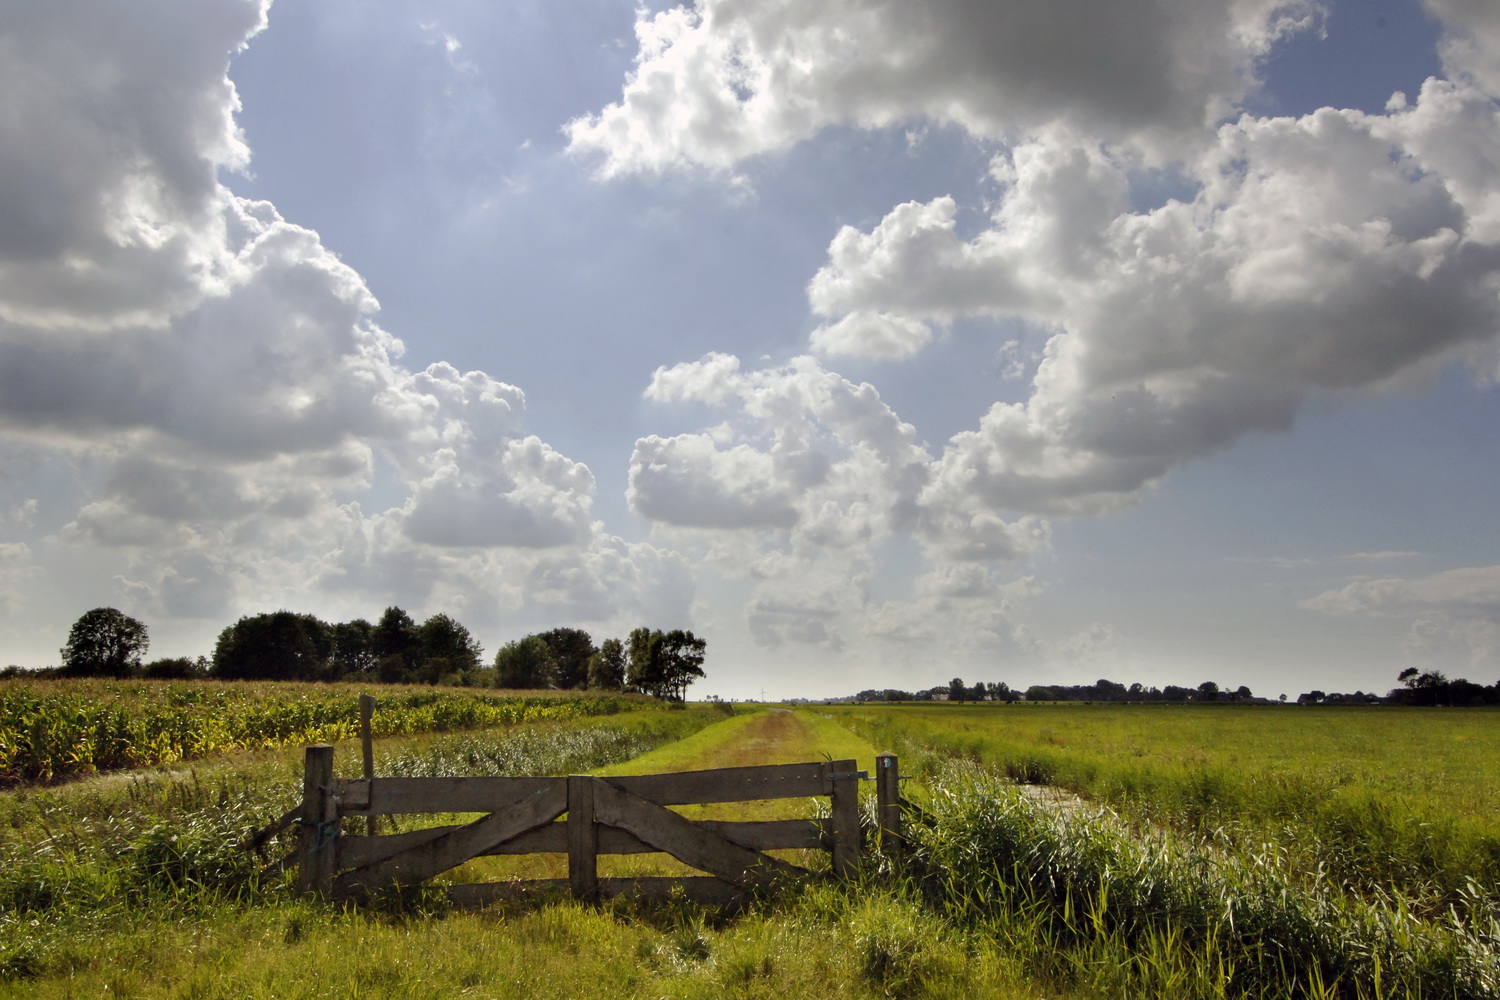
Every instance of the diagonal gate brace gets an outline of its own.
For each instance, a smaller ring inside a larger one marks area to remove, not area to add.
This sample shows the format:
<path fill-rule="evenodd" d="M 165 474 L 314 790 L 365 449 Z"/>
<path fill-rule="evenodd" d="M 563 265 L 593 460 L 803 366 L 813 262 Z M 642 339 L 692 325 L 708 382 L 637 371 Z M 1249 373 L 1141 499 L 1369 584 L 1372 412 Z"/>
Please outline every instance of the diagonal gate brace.
<path fill-rule="evenodd" d="M 765 886 L 779 876 L 809 874 L 806 870 L 757 851 L 737 845 L 719 834 L 703 828 L 671 810 L 618 788 L 603 779 L 596 779 L 594 785 L 594 818 L 597 822 L 626 830 L 646 844 L 672 855 L 687 864 L 741 887 Z"/>
<path fill-rule="evenodd" d="M 339 875 L 334 882 L 334 896 L 366 894 L 398 883 L 418 883 L 458 865 L 515 837 L 555 820 L 567 810 L 566 785 L 560 781 L 513 804 L 469 824 L 436 832 L 432 838 L 415 845 L 407 844 L 393 849 L 391 854 Z"/>

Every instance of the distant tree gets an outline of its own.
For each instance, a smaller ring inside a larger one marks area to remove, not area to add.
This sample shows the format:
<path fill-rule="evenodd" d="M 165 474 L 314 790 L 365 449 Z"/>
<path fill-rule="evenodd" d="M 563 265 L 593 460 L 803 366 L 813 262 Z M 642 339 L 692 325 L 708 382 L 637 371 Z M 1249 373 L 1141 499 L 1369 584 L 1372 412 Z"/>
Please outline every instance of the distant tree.
<path fill-rule="evenodd" d="M 1198 686 L 1197 691 L 1199 700 L 1206 701 L 1212 701 L 1217 700 L 1220 690 L 1216 682 L 1210 681 L 1206 681 Z"/>
<path fill-rule="evenodd" d="M 660 679 L 655 674 L 659 659 L 656 654 L 656 647 L 659 643 L 662 633 L 642 626 L 630 631 L 626 641 L 626 687 L 631 690 L 646 693 L 657 685 Z"/>
<path fill-rule="evenodd" d="M 483 648 L 465 626 L 446 614 L 439 613 L 429 618 L 416 630 L 419 641 L 417 656 L 422 679 L 430 683 L 436 683 L 455 674 L 465 675 L 479 669 Z"/>
<path fill-rule="evenodd" d="M 332 628 L 314 616 L 282 610 L 276 612 L 245 617 L 220 632 L 213 655 L 212 674 L 223 679 L 302 680 L 322 680 L 330 677 L 334 647 Z"/>
<path fill-rule="evenodd" d="M 208 671 L 207 659 L 201 656 L 196 659 L 185 657 L 161 658 L 145 664 L 140 669 L 140 676 L 148 679 L 193 680 L 206 678 Z"/>
<path fill-rule="evenodd" d="M 1057 700 L 1057 692 L 1051 688 L 1039 685 L 1033 685 L 1026 690 L 1025 695 L 1025 700 L 1029 702 L 1052 701 Z"/>
<path fill-rule="evenodd" d="M 597 651 L 588 632 L 573 628 L 554 628 L 538 636 L 551 648 L 557 667 L 557 687 L 568 689 L 576 689 L 588 686 L 589 666 L 590 660 Z"/>
<path fill-rule="evenodd" d="M 968 700 L 969 690 L 962 679 L 955 677 L 950 682 L 947 689 L 948 695 L 948 700 L 952 702 L 960 702 Z"/>
<path fill-rule="evenodd" d="M 371 639 L 371 647 L 381 681 L 397 682 L 409 679 L 418 664 L 421 642 L 416 623 L 403 609 L 393 606 L 386 608 L 375 627 Z"/>
<path fill-rule="evenodd" d="M 330 626 L 333 649 L 332 670 L 339 676 L 346 679 L 359 679 L 373 675 L 377 662 L 374 646 L 374 626 L 362 617 Z"/>
<path fill-rule="evenodd" d="M 1231 695 L 1232 700 L 1239 701 L 1246 701 L 1250 700 L 1254 697 L 1252 691 L 1245 685 L 1240 685 Z"/>
<path fill-rule="evenodd" d="M 508 643 L 497 652 L 495 657 L 496 681 L 498 688 L 537 689 L 551 687 L 556 683 L 557 667 L 555 658 L 548 644 L 537 635 L 529 635 L 524 638 Z"/>
<path fill-rule="evenodd" d="M 598 650 L 590 659 L 588 673 L 588 688 L 592 690 L 620 690 L 624 687 L 626 668 L 624 646 L 620 640 L 612 638 L 603 641 Z"/>
<path fill-rule="evenodd" d="M 1299 695 L 1296 702 L 1300 705 L 1314 705 L 1323 703 L 1327 696 L 1322 690 L 1313 690 Z"/>
<path fill-rule="evenodd" d="M 659 650 L 664 661 L 661 667 L 663 678 L 661 697 L 681 702 L 685 699 L 686 688 L 695 680 L 705 676 L 702 666 L 706 652 L 706 641 L 695 636 L 691 631 L 672 630 L 664 634 Z"/>
<path fill-rule="evenodd" d="M 101 607 L 86 612 L 72 625 L 66 644 L 60 651 L 62 662 L 60 672 L 66 676 L 97 676 L 126 677 L 139 668 L 141 656 L 150 645 L 146 625 L 112 607 Z"/>
<path fill-rule="evenodd" d="M 632 630 L 628 638 L 626 686 L 630 688 L 655 697 L 681 701 L 684 697 L 686 688 L 696 679 L 705 676 L 701 666 L 705 659 L 706 641 L 698 638 L 689 631 L 677 630 L 663 632 L 642 627 Z"/>

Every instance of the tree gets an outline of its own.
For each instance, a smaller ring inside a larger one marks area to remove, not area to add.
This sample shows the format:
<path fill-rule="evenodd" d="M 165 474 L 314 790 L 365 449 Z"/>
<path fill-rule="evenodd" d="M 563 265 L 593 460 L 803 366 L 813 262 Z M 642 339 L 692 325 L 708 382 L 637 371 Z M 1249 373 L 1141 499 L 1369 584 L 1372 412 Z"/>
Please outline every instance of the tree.
<path fill-rule="evenodd" d="M 379 679 L 386 682 L 408 681 L 417 664 L 421 641 L 415 622 L 404 610 L 394 605 L 386 608 L 379 622 L 375 625 L 371 640 L 371 646 Z"/>
<path fill-rule="evenodd" d="M 359 618 L 330 626 L 333 645 L 333 670 L 338 676 L 348 679 L 356 679 L 369 676 L 374 672 L 377 660 L 373 644 L 374 626 L 365 619 Z"/>
<path fill-rule="evenodd" d="M 624 647 L 620 640 L 612 638 L 603 641 L 598 650 L 590 659 L 588 673 L 588 687 L 592 690 L 620 690 L 624 687 L 626 669 Z"/>
<path fill-rule="evenodd" d="M 497 674 L 496 681 L 498 687 L 505 688 L 527 689 L 548 688 L 556 682 L 557 664 L 550 647 L 538 635 L 529 635 L 524 638 L 507 644 L 497 651 L 494 662 Z"/>
<path fill-rule="evenodd" d="M 212 671 L 215 676 L 227 679 L 301 680 L 322 680 L 331 678 L 334 647 L 333 633 L 329 626 L 314 616 L 282 610 L 276 612 L 244 617 L 220 633 L 214 650 Z"/>
<path fill-rule="evenodd" d="M 438 683 L 444 674 L 466 674 L 479 668 L 483 651 L 481 645 L 463 625 L 448 615 L 440 613 L 429 618 L 417 629 L 419 644 L 417 655 L 423 679 L 430 683 Z"/>
<path fill-rule="evenodd" d="M 705 659 L 706 641 L 698 638 L 689 631 L 675 630 L 666 633 L 641 627 L 631 631 L 628 642 L 626 686 L 630 688 L 655 697 L 681 701 L 693 680 L 705 676 L 701 666 Z"/>
<path fill-rule="evenodd" d="M 60 650 L 62 662 L 61 673 L 67 676 L 100 676 L 125 677 L 139 669 L 141 656 L 150 645 L 146 625 L 112 607 L 101 607 L 85 612 L 71 627 L 66 645 Z"/>
<path fill-rule="evenodd" d="M 629 633 L 626 644 L 626 688 L 637 692 L 646 693 L 660 682 L 655 673 L 658 663 L 655 646 L 659 643 L 662 633 L 643 627 L 638 627 Z"/>
<path fill-rule="evenodd" d="M 960 702 L 968 700 L 969 690 L 961 678 L 955 677 L 950 682 L 948 686 L 948 700 L 951 702 Z"/>
<path fill-rule="evenodd" d="M 680 702 L 684 700 L 686 688 L 695 680 L 705 676 L 702 666 L 705 659 L 706 641 L 695 636 L 690 631 L 672 630 L 665 634 L 659 648 L 663 662 L 660 669 L 663 679 L 661 696 Z"/>
<path fill-rule="evenodd" d="M 1220 689 L 1216 682 L 1210 681 L 1205 681 L 1197 687 L 1198 699 L 1204 701 L 1212 701 L 1217 700 Z"/>
<path fill-rule="evenodd" d="M 550 647 L 557 665 L 557 687 L 567 689 L 583 688 L 588 685 L 590 659 L 597 651 L 588 632 L 573 628 L 554 628 L 538 636 Z"/>

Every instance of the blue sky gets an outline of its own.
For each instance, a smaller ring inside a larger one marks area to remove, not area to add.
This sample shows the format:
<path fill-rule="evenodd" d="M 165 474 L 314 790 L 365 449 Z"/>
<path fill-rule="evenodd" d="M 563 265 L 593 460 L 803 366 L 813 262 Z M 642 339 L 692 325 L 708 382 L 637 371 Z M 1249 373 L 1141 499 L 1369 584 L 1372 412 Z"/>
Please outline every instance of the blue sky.
<path fill-rule="evenodd" d="M 709 639 L 707 694 L 813 696 L 968 680 L 1248 684 L 1257 694 L 1389 688 L 1407 665 L 1493 682 L 1500 677 L 1500 547 L 1494 540 L 1500 313 L 1500 11 L 1464 0 L 1140 0 L 1047 5 L 863 0 L 777 5 L 402 1 L 371 10 L 351 0 L 139 0 L 102 9 L 64 3 L 0 15 L 13 112 L 0 132 L 0 620 L 6 662 L 52 663 L 71 622 L 90 606 L 114 605 L 147 621 L 156 655 L 209 653 L 216 633 L 240 615 L 287 607 L 341 620 L 401 607 L 456 615 L 492 650 L 525 632 L 572 624 L 603 638 L 639 624 L 690 628 Z"/>

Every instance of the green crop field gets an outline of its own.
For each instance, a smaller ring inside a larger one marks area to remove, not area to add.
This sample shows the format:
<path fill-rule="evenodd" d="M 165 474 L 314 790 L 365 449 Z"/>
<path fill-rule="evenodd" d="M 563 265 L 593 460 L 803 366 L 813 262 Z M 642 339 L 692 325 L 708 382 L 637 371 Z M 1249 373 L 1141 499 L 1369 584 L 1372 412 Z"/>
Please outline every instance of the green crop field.
<path fill-rule="evenodd" d="M 1131 818 L 1247 844 L 1271 841 L 1297 854 L 1302 867 L 1376 893 L 1395 886 L 1430 908 L 1446 906 L 1478 884 L 1491 892 L 1500 882 L 1500 717 L 1495 709 L 1334 708 L 1277 705 L 943 705 L 837 706 L 827 711 L 877 744 L 907 752 L 914 766 L 924 754 L 975 761 L 1016 781 L 1053 784 L 1110 805 Z"/>
<path fill-rule="evenodd" d="M 754 710 L 567 696 L 531 700 L 463 690 L 393 689 L 381 692 L 375 768 L 385 775 L 633 773 L 851 757 L 868 769 L 877 749 L 899 752 L 913 802 L 907 850 L 886 854 L 870 842 L 859 878 L 840 884 L 822 873 L 734 914 L 682 903 L 535 901 L 460 913 L 430 892 L 352 909 L 297 896 L 290 877 L 264 866 L 291 846 L 285 838 L 260 855 L 246 847 L 247 835 L 298 799 L 302 742 L 332 738 L 340 775 L 358 771 L 352 687 L 99 683 L 92 687 L 10 685 L 0 693 L 37 717 L 105 718 L 145 744 L 154 718 L 161 752 L 63 771 L 14 772 L 0 796 L 0 997 L 404 998 L 473 997 L 740 997 L 1255 998 L 1500 997 L 1500 893 L 1495 892 L 1493 794 L 1486 786 L 1497 760 L 1493 712 L 1119 706 L 845 706 Z M 438 880 L 564 875 L 559 855 L 477 859 Z M 682 866 L 655 854 L 606 859 L 609 874 L 679 873 Z M 1059 802 L 1025 793 L 1014 780 L 1055 782 L 1083 797 Z M 717 818 L 769 818 L 770 803 L 717 806 Z M 814 801 L 789 800 L 775 807 L 808 816 Z M 288 719 L 259 730 L 231 719 Z M 796 859 L 826 870 L 820 851 Z M 1427 856 L 1409 855 L 1422 829 Z M 403 828 L 445 819 L 402 817 Z"/>

